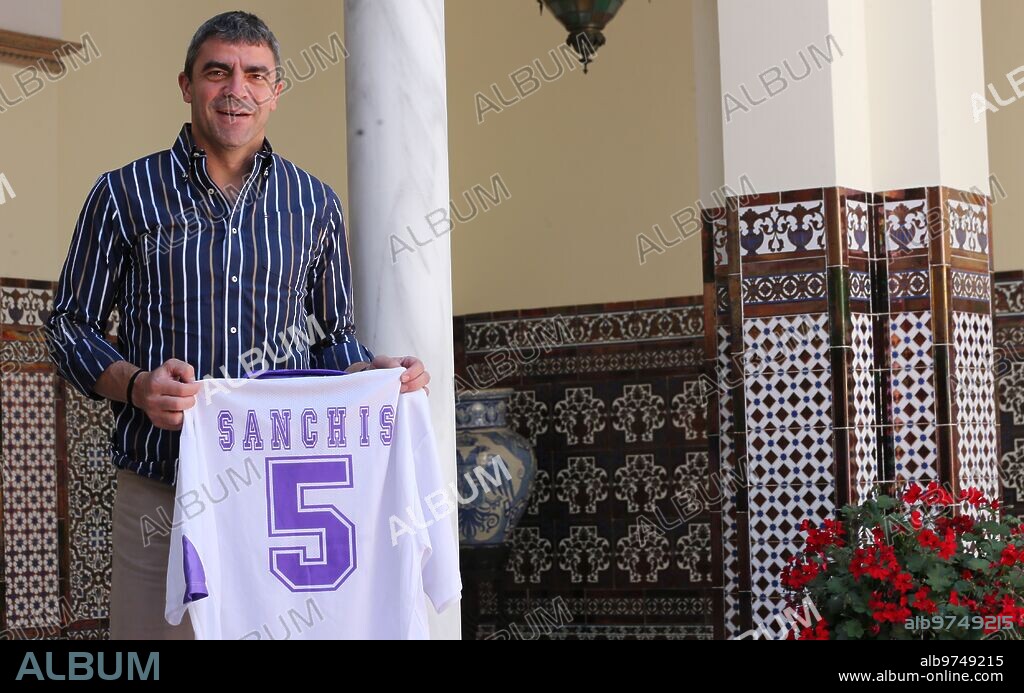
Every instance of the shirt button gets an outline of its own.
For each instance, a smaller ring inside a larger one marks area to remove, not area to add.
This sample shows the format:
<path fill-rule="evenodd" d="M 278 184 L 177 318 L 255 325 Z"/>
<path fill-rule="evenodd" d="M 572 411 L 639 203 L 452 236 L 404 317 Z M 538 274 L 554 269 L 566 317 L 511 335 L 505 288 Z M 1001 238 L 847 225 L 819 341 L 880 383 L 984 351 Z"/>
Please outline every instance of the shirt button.
<path fill-rule="evenodd" d="M 236 234 L 238 233 L 237 228 L 232 228 L 231 230 L 232 234 Z"/>
<path fill-rule="evenodd" d="M 233 283 L 237 283 L 238 281 L 238 277 L 236 276 L 232 276 L 231 280 Z"/>
<path fill-rule="evenodd" d="M 237 332 L 237 328 L 233 327 L 230 328 L 230 333 L 232 334 L 236 334 Z"/>
<path fill-rule="evenodd" d="M 212 195 L 214 194 L 214 190 L 212 188 L 208 190 L 209 194 Z"/>

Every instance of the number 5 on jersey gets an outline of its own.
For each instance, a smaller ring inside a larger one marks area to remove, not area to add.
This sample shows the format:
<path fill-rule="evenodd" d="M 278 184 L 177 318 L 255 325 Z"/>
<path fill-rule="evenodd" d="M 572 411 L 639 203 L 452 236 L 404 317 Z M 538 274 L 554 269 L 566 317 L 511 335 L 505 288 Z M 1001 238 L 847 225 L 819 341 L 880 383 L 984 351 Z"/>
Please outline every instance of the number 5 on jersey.
<path fill-rule="evenodd" d="M 303 457 L 270 457 L 266 458 L 267 476 L 268 533 L 271 538 L 290 537 L 315 540 L 319 552 L 307 551 L 308 542 L 287 546 L 274 547 L 269 550 L 270 570 L 292 592 L 335 591 L 356 569 L 355 525 L 334 506 L 328 503 L 315 503 L 306 499 L 306 491 L 321 489 L 352 489 L 352 455 Z"/>

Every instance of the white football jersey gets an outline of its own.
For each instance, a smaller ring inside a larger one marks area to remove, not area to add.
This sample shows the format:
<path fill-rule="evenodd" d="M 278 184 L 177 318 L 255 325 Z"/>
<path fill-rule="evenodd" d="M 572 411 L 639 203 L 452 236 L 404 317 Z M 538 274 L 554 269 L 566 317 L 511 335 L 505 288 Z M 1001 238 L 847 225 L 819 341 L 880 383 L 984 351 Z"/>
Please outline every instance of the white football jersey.
<path fill-rule="evenodd" d="M 197 639 L 429 639 L 425 594 L 440 613 L 462 597 L 455 523 L 458 502 L 443 482 L 425 392 L 400 394 L 401 367 L 347 375 L 322 371 L 275 371 L 253 379 L 205 379 L 195 406 L 184 413 L 167 579 L 165 618 L 176 626 L 187 609 Z"/>

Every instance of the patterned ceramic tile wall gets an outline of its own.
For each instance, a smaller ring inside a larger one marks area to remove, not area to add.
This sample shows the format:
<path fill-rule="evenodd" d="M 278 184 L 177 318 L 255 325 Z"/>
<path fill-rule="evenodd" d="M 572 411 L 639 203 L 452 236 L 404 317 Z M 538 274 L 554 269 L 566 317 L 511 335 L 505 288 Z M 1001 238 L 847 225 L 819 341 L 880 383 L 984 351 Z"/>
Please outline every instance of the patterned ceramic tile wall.
<path fill-rule="evenodd" d="M 110 579 L 110 512 L 113 501 L 113 472 L 107 452 L 107 438 L 111 423 L 108 405 L 87 400 L 65 385 L 50 363 L 40 329 L 51 309 L 55 286 L 49 283 L 0 278 L 0 439 L 2 447 L 3 483 L 0 523 L 3 551 L 3 569 L 0 578 L 0 627 L 10 638 L 69 637 L 91 639 L 108 637 L 107 610 Z M 112 334 L 116 329 L 116 320 L 109 326 Z"/>
<path fill-rule="evenodd" d="M 472 549 L 463 551 L 466 582 L 479 587 L 478 612 L 464 608 L 464 619 L 478 637 L 516 627 L 524 630 L 520 637 L 644 639 L 701 639 L 713 636 L 712 585 L 721 578 L 721 557 L 712 558 L 717 533 L 708 510 L 691 511 L 690 502 L 706 498 L 709 473 L 706 396 L 700 383 L 704 321 L 700 296 L 687 299 L 474 315 L 456 318 L 456 372 L 462 387 L 513 387 L 508 416 L 516 429 L 534 443 L 540 467 L 528 508 L 507 549 L 507 559 L 490 571 L 473 571 Z M 560 598 L 574 619 L 553 633 L 535 633 L 527 613 Z"/>

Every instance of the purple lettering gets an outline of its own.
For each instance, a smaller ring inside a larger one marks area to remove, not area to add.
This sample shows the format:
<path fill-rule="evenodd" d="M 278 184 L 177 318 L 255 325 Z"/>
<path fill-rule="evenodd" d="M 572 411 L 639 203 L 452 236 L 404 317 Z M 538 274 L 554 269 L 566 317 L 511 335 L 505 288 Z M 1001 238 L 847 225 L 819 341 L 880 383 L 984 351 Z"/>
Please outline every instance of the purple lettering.
<path fill-rule="evenodd" d="M 254 410 L 248 410 L 247 415 L 245 436 L 243 442 L 243 448 L 246 450 L 262 450 L 264 446 L 259 427 L 258 421 Z"/>
<path fill-rule="evenodd" d="M 220 432 L 220 446 L 223 451 L 232 451 L 234 443 L 233 429 L 232 431 L 233 418 L 230 411 L 226 410 L 222 410 L 219 414 L 218 419 L 218 428 Z"/>

